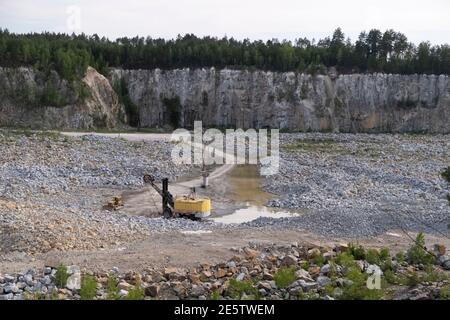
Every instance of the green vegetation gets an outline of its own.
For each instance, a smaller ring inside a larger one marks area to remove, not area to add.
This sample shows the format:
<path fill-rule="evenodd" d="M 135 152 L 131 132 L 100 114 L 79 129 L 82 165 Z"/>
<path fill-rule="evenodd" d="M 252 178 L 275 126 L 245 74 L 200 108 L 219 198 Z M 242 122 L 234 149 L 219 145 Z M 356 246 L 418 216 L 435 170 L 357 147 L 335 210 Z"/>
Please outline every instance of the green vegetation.
<path fill-rule="evenodd" d="M 341 73 L 362 72 L 379 72 L 409 74 L 419 73 L 450 74 L 450 46 L 446 44 L 433 46 L 428 42 L 423 42 L 418 45 L 409 42 L 405 35 L 390 29 L 383 32 L 376 29 L 362 32 L 354 43 L 347 38 L 339 27 L 329 36 L 316 42 L 301 37 L 293 42 L 284 40 L 252 41 L 247 39 L 240 41 L 232 38 L 198 37 L 190 33 L 170 40 L 138 37 L 130 38 L 124 37 L 112 40 L 96 35 L 72 35 L 49 33 L 14 34 L 0 28 L 0 65 L 5 67 L 32 66 L 47 73 L 51 70 L 55 70 L 64 78 L 70 80 L 80 78 L 89 65 L 106 75 L 109 67 L 119 67 L 127 69 L 169 69 L 186 67 L 195 68 L 202 67 L 259 69 L 277 71 L 295 71 L 313 74 L 324 74 L 327 67 L 335 66 Z"/>
<path fill-rule="evenodd" d="M 434 263 L 435 259 L 435 258 L 432 254 L 425 250 L 425 239 L 423 233 L 420 233 L 416 236 L 415 243 L 408 249 L 407 254 L 407 259 L 410 264 L 423 264 L 425 265 Z"/>
<path fill-rule="evenodd" d="M 343 289 L 342 299 L 349 300 L 377 300 L 383 297 L 383 289 L 369 289 L 367 286 L 367 280 L 368 276 L 365 272 L 364 274 L 358 267 L 354 266 L 347 269 L 346 277 L 354 283 L 351 286 L 345 287 Z"/>
<path fill-rule="evenodd" d="M 96 281 L 94 277 L 90 275 L 83 275 L 81 281 L 80 296 L 81 300 L 92 300 L 95 298 L 97 289 L 97 285 Z"/>
<path fill-rule="evenodd" d="M 211 292 L 210 296 L 210 300 L 219 300 L 221 296 L 219 292 L 216 290 L 215 290 Z"/>
<path fill-rule="evenodd" d="M 321 267 L 322 266 L 324 265 L 326 261 L 322 254 L 319 254 L 312 258 L 311 262 L 312 262 L 316 265 Z"/>
<path fill-rule="evenodd" d="M 163 119 L 165 123 L 170 123 L 174 128 L 179 127 L 181 118 L 181 106 L 180 99 L 178 96 L 171 98 L 162 98 L 162 101 L 167 111 L 167 119 Z"/>
<path fill-rule="evenodd" d="M 227 289 L 227 293 L 234 299 L 240 299 L 242 298 L 244 294 L 249 295 L 256 297 L 258 293 L 257 289 L 253 285 L 252 281 L 248 280 L 242 281 L 238 281 L 235 279 L 229 279 L 229 284 Z"/>
<path fill-rule="evenodd" d="M 144 290 L 138 283 L 135 287 L 130 290 L 129 289 L 128 295 L 123 299 L 128 300 L 143 300 L 145 296 L 144 294 Z"/>
<path fill-rule="evenodd" d="M 125 78 L 122 77 L 118 82 L 114 84 L 114 91 L 118 94 L 119 100 L 124 106 L 128 118 L 128 122 L 131 126 L 135 127 L 139 127 L 140 122 L 139 115 L 139 111 L 136 105 L 132 101 L 129 95 L 128 87 Z"/>
<path fill-rule="evenodd" d="M 25 300 L 59 300 L 58 292 L 55 290 L 50 294 L 45 294 L 37 292 L 33 293 L 24 292 L 24 296 L 23 294 Z"/>
<path fill-rule="evenodd" d="M 447 167 L 441 174 L 441 175 L 444 179 L 450 183 L 450 167 Z"/>
<path fill-rule="evenodd" d="M 292 284 L 296 279 L 296 277 L 295 272 L 296 272 L 295 268 L 291 267 L 287 268 L 288 267 L 283 267 L 278 270 L 274 275 L 274 280 L 278 288 L 285 288 Z"/>
<path fill-rule="evenodd" d="M 357 260 L 362 260 L 366 259 L 366 252 L 363 246 L 361 245 L 349 243 L 349 251 L 352 256 Z"/>
<path fill-rule="evenodd" d="M 69 273 L 68 275 L 67 267 L 63 264 L 61 263 L 58 267 L 55 276 L 55 283 L 58 288 L 63 288 L 65 287 L 67 283 L 67 279 L 69 278 Z"/>
<path fill-rule="evenodd" d="M 332 150 L 336 150 L 340 147 L 335 140 L 329 139 L 318 140 L 306 139 L 301 139 L 289 145 L 282 147 L 289 151 L 308 151 L 325 152 L 329 152 Z"/>
<path fill-rule="evenodd" d="M 107 286 L 106 290 L 107 296 L 107 300 L 118 300 L 119 298 L 119 293 L 118 282 L 117 277 L 109 275 L 107 281 Z"/>
<path fill-rule="evenodd" d="M 442 287 L 440 290 L 439 297 L 442 299 L 446 300 L 450 300 L 450 285 L 449 285 Z"/>

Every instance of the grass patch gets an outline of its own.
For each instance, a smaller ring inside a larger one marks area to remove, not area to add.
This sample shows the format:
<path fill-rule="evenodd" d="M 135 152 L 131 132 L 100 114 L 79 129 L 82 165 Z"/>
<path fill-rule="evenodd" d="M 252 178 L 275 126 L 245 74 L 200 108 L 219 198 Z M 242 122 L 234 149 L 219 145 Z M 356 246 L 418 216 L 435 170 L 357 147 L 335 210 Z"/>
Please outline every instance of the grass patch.
<path fill-rule="evenodd" d="M 212 300 L 220 300 L 221 295 L 220 294 L 217 290 L 214 290 L 210 295 L 209 299 Z"/>
<path fill-rule="evenodd" d="M 234 299 L 242 299 L 242 298 L 244 294 L 249 295 L 251 295 L 255 297 L 258 296 L 258 292 L 251 281 L 249 280 L 242 281 L 238 281 L 235 279 L 230 279 L 229 281 L 229 285 L 227 289 L 227 294 Z"/>
<path fill-rule="evenodd" d="M 119 298 L 119 294 L 118 281 L 116 277 L 114 276 L 108 276 L 107 283 L 106 291 L 107 295 L 107 300 L 118 300 Z"/>
<path fill-rule="evenodd" d="M 440 299 L 449 300 L 450 300 L 450 285 L 449 285 L 442 287 L 440 290 L 439 295 Z"/>
<path fill-rule="evenodd" d="M 291 267 L 283 267 L 278 270 L 274 275 L 274 280 L 278 288 L 285 288 L 292 284 L 296 279 L 296 277 L 295 272 L 296 272 L 295 268 Z"/>
<path fill-rule="evenodd" d="M 342 299 L 347 300 L 380 300 L 383 296 L 383 290 L 379 289 L 369 289 L 367 286 L 367 281 L 368 275 L 360 271 L 359 267 L 350 267 L 346 273 L 346 277 L 354 283 L 351 286 L 343 288 Z"/>
<path fill-rule="evenodd" d="M 81 300 L 92 300 L 95 298 L 97 289 L 97 283 L 94 277 L 90 275 L 83 275 L 81 282 L 80 295 Z"/>
<path fill-rule="evenodd" d="M 134 288 L 130 289 L 127 296 L 123 299 L 128 300 L 143 300 L 145 295 L 144 294 L 144 290 L 137 284 Z"/>
<path fill-rule="evenodd" d="M 69 273 L 68 275 L 67 267 L 63 264 L 61 263 L 58 267 L 55 276 L 55 283 L 58 288 L 63 288 L 65 287 L 67 283 L 67 279 L 69 278 Z"/>

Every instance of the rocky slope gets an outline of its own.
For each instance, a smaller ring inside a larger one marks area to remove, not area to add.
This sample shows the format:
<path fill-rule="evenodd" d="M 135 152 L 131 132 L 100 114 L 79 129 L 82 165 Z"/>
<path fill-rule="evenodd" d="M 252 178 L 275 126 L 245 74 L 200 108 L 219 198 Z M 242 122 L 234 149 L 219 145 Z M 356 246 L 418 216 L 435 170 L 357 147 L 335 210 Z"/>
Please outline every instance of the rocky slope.
<path fill-rule="evenodd" d="M 43 129 L 76 129 L 99 128 L 113 128 L 121 125 L 125 120 L 125 113 L 117 95 L 106 78 L 90 66 L 81 82 L 71 83 L 61 78 L 54 72 L 47 76 L 30 68 L 19 68 L 15 69 L 5 68 L 0 68 L 0 126 L 17 127 L 26 127 Z"/>
<path fill-rule="evenodd" d="M 340 132 L 412 132 L 422 131 L 446 133 L 450 132 L 450 80 L 448 76 L 422 75 L 395 75 L 379 74 L 365 75 L 359 74 L 341 75 L 331 72 L 327 75 L 312 75 L 255 71 L 217 70 L 213 68 L 192 70 L 188 69 L 165 71 L 161 70 L 114 70 L 110 76 L 112 83 L 124 77 L 132 101 L 138 106 L 142 126 L 155 127 L 170 123 L 179 118 L 177 126 L 191 126 L 194 119 L 201 119 L 206 125 L 226 127 L 260 128 L 266 126 L 292 130 L 311 131 L 322 130 Z"/>
<path fill-rule="evenodd" d="M 144 272 L 133 272 L 121 273 L 117 266 L 108 272 L 94 272 L 72 265 L 67 267 L 54 265 L 49 265 L 40 270 L 29 269 L 21 273 L 0 275 L 0 300 L 44 299 L 89 300 L 117 299 L 136 300 L 150 299 L 173 300 L 226 300 L 235 299 L 288 300 L 385 299 L 418 300 L 441 299 L 450 299 L 450 289 L 448 274 L 450 263 L 449 257 L 437 251 L 436 256 L 426 267 L 419 263 L 409 261 L 409 253 L 399 253 L 393 258 L 386 249 L 379 250 L 341 244 L 333 248 L 300 246 L 296 242 L 289 245 L 248 246 L 234 250 L 236 254 L 230 259 L 217 264 L 203 263 L 191 268 L 177 268 L 173 267 L 159 268 L 148 266 Z M 379 276 L 379 287 L 376 287 L 376 276 Z M 437 245 L 440 250 L 445 251 L 444 247 Z"/>

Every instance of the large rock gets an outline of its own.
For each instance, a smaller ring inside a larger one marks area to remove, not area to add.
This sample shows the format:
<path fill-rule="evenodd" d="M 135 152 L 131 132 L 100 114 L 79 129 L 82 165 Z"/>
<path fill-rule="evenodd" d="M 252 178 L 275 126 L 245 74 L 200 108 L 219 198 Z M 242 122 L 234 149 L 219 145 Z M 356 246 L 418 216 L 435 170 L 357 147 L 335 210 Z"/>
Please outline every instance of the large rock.
<path fill-rule="evenodd" d="M 48 77 L 42 73 L 29 68 L 0 68 L 0 89 L 0 126 L 30 127 L 34 129 L 77 129 L 100 128 L 112 128 L 120 126 L 126 119 L 124 108 L 113 88 L 107 79 L 93 68 L 89 67 L 83 79 L 78 84 L 87 94 L 85 99 L 78 99 L 77 94 L 72 88 L 72 84 L 61 78 L 54 72 Z M 41 97 L 50 85 L 54 88 L 57 95 L 61 98 L 58 106 L 46 104 L 42 104 Z M 16 97 L 19 91 L 22 96 Z"/>
<path fill-rule="evenodd" d="M 72 290 L 79 290 L 81 287 L 81 272 L 79 267 L 77 266 L 68 266 L 67 269 L 68 274 L 70 275 L 67 280 L 66 287 L 67 289 Z"/>

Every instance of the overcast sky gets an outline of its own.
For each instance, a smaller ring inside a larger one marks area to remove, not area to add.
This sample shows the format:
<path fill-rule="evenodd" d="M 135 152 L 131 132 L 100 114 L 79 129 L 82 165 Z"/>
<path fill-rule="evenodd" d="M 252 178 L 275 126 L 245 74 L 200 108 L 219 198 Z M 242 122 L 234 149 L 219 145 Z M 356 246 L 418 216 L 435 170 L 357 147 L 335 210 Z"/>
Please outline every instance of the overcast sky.
<path fill-rule="evenodd" d="M 375 28 L 383 30 L 391 28 L 406 34 L 410 41 L 417 43 L 428 40 L 435 44 L 450 43 L 450 0 L 379 0 L 373 1 L 351 0 L 228 0 L 219 1 L 211 0 L 68 0 L 0 0 L 0 27 L 17 33 L 49 31 L 71 33 L 73 30 L 90 34 L 96 34 L 113 39 L 122 36 L 144 36 L 174 38 L 179 34 L 192 33 L 201 36 L 208 35 L 221 37 L 226 36 L 241 39 L 248 38 L 253 40 L 260 39 L 265 40 L 273 38 L 292 40 L 301 37 L 318 39 L 330 35 L 335 28 L 340 26 L 348 37 L 355 41 L 360 31 Z"/>

